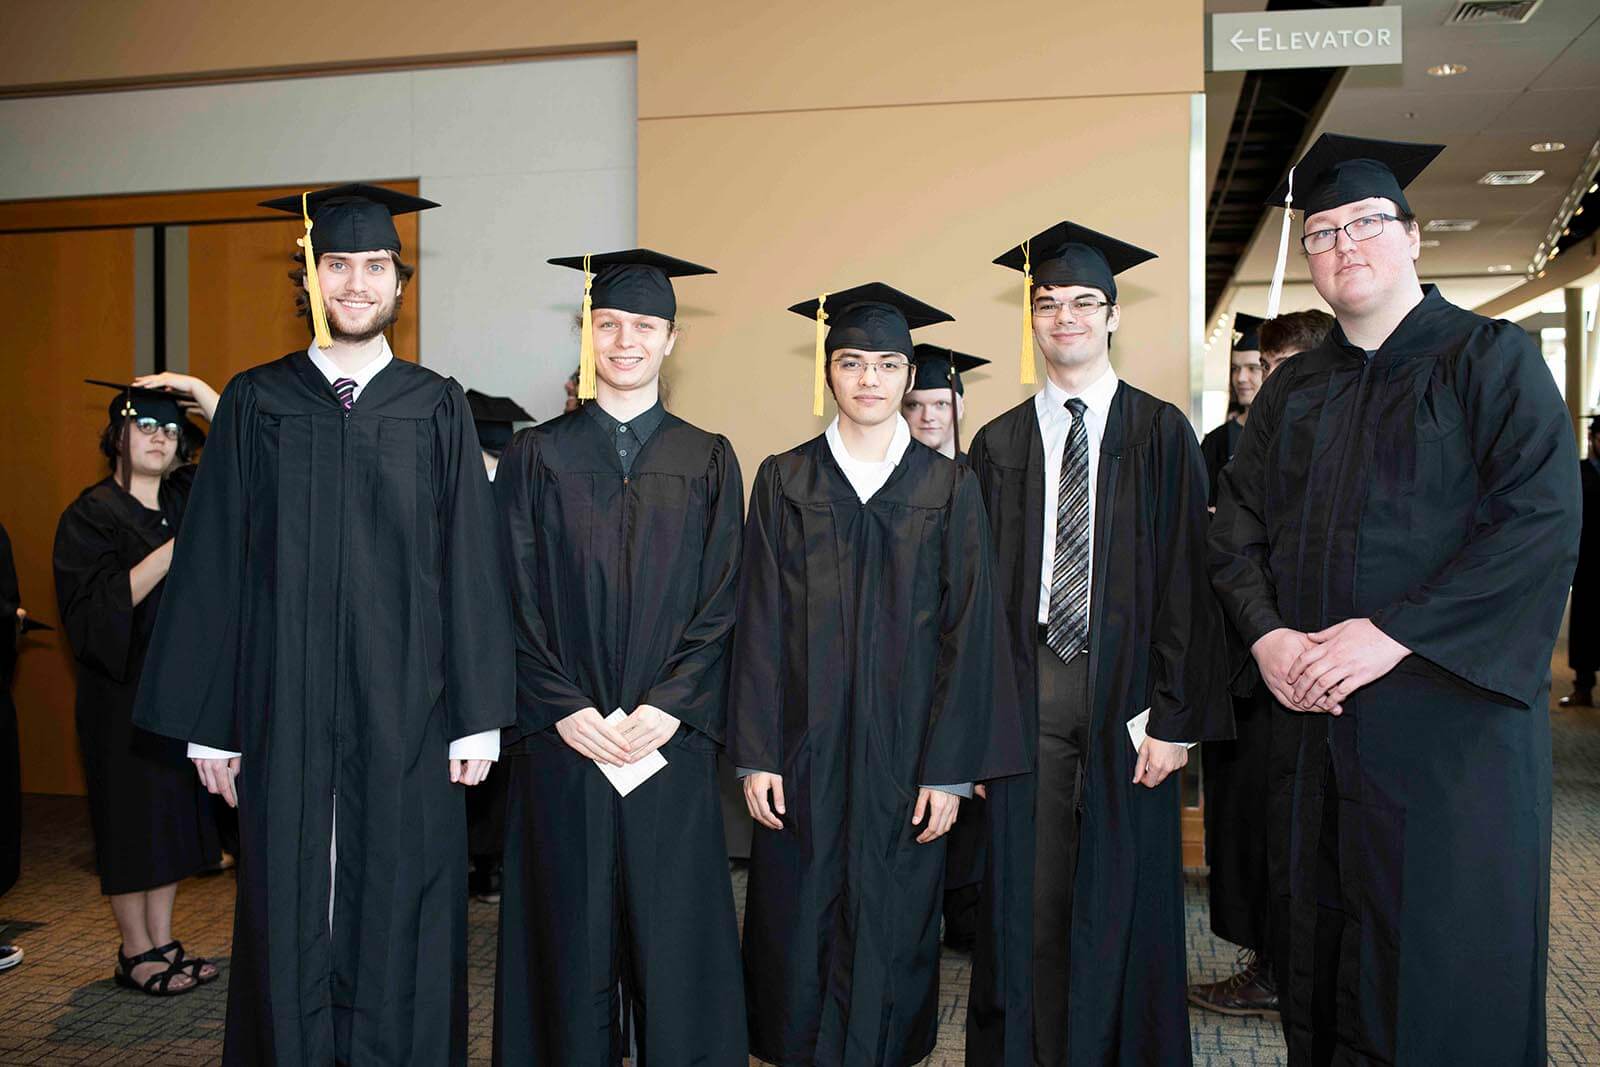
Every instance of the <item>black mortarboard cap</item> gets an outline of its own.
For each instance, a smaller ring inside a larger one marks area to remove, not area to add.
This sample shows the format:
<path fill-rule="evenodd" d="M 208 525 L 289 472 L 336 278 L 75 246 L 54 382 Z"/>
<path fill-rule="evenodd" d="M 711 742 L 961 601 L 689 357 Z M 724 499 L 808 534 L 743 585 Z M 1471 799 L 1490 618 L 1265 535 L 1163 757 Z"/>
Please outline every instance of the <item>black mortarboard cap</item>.
<path fill-rule="evenodd" d="M 952 350 L 946 347 L 927 343 L 921 343 L 914 346 L 913 356 L 916 366 L 916 374 L 912 390 L 951 388 L 958 393 L 965 393 L 960 374 L 988 364 L 989 360 Z"/>
<path fill-rule="evenodd" d="M 313 222 L 313 237 L 316 254 L 371 252 L 385 250 L 397 253 L 401 251 L 401 243 L 393 222 L 393 215 L 410 213 L 440 206 L 436 202 L 379 186 L 360 183 L 352 183 L 305 193 L 305 208 Z M 263 201 L 259 206 L 297 215 L 302 214 L 302 196 L 295 195 Z"/>
<path fill-rule="evenodd" d="M 874 282 L 831 293 L 788 307 L 789 312 L 814 320 L 817 324 L 814 381 L 814 415 L 823 415 L 824 366 L 827 355 L 844 348 L 870 352 L 896 352 L 912 359 L 914 347 L 909 330 L 953 320 L 953 316 L 882 283 Z"/>
<path fill-rule="evenodd" d="M 1267 320 L 1257 316 L 1237 311 L 1234 316 L 1232 331 L 1234 339 L 1231 347 L 1233 351 L 1261 351 L 1259 328 Z"/>
<path fill-rule="evenodd" d="M 1063 221 L 1034 236 L 1024 245 L 1015 246 L 995 259 L 993 263 L 1030 274 L 1033 285 L 1081 285 L 1099 289 L 1114 303 L 1117 297 L 1114 276 L 1138 264 L 1156 258 L 1156 254 L 1069 221 Z"/>
<path fill-rule="evenodd" d="M 114 423 L 125 417 L 138 418 L 154 418 L 163 424 L 172 423 L 183 427 L 188 419 L 180 404 L 181 395 L 165 390 L 136 387 L 128 384 L 94 379 L 84 379 L 85 383 L 115 390 L 116 394 L 108 405 L 109 420 Z"/>
<path fill-rule="evenodd" d="M 632 249 L 587 256 L 587 267 L 594 275 L 590 290 L 591 308 L 606 308 L 671 320 L 676 318 L 677 306 L 671 278 L 716 273 L 714 269 L 646 249 Z M 585 256 L 550 258 L 549 263 L 578 270 L 585 270 Z"/>
<path fill-rule="evenodd" d="M 1445 145 L 1378 140 L 1326 133 L 1318 138 L 1268 198 L 1269 205 L 1294 207 L 1306 216 L 1372 197 L 1390 198 L 1404 213 L 1412 213 L 1402 191 L 1443 151 Z M 1290 204 L 1291 182 L 1294 200 Z"/>
<path fill-rule="evenodd" d="M 511 398 L 491 396 L 469 388 L 465 393 L 472 414 L 482 450 L 498 455 L 508 445 L 513 434 L 514 424 L 519 422 L 532 423 L 535 419 Z"/>

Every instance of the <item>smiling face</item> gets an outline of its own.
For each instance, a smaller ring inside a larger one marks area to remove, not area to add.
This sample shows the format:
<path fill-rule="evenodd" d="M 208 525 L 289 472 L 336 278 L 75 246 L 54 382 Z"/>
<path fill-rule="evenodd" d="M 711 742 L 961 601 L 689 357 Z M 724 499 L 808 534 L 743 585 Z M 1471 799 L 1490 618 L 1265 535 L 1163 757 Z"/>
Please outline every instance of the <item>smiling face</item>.
<path fill-rule="evenodd" d="M 1047 362 L 1065 368 L 1082 367 L 1108 355 L 1110 334 L 1120 325 L 1120 307 L 1105 303 L 1089 311 L 1074 310 L 1074 302 L 1104 302 L 1107 295 L 1097 288 L 1078 285 L 1057 286 L 1039 285 L 1033 295 L 1033 333 Z"/>
<path fill-rule="evenodd" d="M 1235 398 L 1239 405 L 1247 409 L 1252 403 L 1264 379 L 1264 365 L 1262 353 L 1252 350 L 1236 350 L 1230 356 L 1230 382 L 1233 388 Z"/>
<path fill-rule="evenodd" d="M 878 426 L 897 415 L 910 380 L 910 361 L 900 352 L 871 352 L 854 349 L 838 349 L 829 357 L 828 380 L 841 417 L 864 427 Z"/>
<path fill-rule="evenodd" d="M 913 437 L 926 446 L 942 452 L 953 440 L 955 417 L 960 414 L 963 398 L 957 393 L 954 410 L 951 405 L 951 390 L 946 388 L 912 390 L 905 393 L 902 405 L 903 413 L 908 422 Z"/>
<path fill-rule="evenodd" d="M 1333 249 L 1306 257 L 1314 287 L 1338 316 L 1362 316 L 1382 306 L 1398 292 L 1408 292 L 1418 285 L 1415 263 L 1420 253 L 1420 231 L 1416 224 L 1383 220 L 1381 232 L 1367 240 L 1355 241 L 1341 228 L 1355 220 L 1379 214 L 1398 216 L 1400 211 L 1392 199 L 1372 197 L 1310 215 L 1304 222 L 1303 235 L 1333 229 L 1338 237 Z"/>
<path fill-rule="evenodd" d="M 397 314 L 401 284 L 393 257 L 388 251 L 356 253 L 331 253 L 318 256 L 317 272 L 331 336 L 335 341 L 345 343 L 362 343 L 375 337 L 393 323 Z"/>
<path fill-rule="evenodd" d="M 596 308 L 591 312 L 597 378 L 611 389 L 626 392 L 649 386 L 659 378 L 664 360 L 672 352 L 678 332 L 671 321 L 656 316 L 637 314 L 614 309 Z"/>

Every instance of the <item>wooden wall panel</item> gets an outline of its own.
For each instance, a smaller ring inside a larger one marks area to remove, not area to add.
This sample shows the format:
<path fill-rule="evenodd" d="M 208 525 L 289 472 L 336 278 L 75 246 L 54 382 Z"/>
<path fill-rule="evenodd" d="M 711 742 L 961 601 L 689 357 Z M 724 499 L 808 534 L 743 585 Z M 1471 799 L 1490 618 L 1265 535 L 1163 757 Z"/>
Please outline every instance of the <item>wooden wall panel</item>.
<path fill-rule="evenodd" d="M 133 369 L 133 230 L 0 235 L 0 321 L 6 322 L 5 374 L 13 399 L 0 423 L 0 514 L 13 542 L 24 607 L 41 619 L 59 625 L 51 561 L 55 528 L 61 513 L 83 489 L 108 473 L 97 442 L 106 420 L 107 392 L 82 385 L 84 376 L 126 381 Z M 19 660 L 15 693 L 22 747 L 22 789 L 32 792 L 82 794 L 83 780 L 73 716 L 75 682 L 65 634 L 59 631 L 31 634 Z"/>

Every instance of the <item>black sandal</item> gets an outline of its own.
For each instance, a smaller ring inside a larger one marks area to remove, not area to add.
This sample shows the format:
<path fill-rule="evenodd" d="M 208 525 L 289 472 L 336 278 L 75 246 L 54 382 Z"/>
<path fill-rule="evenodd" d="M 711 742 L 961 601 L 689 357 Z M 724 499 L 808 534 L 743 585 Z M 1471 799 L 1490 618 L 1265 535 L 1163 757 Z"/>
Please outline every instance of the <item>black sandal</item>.
<path fill-rule="evenodd" d="M 177 967 L 169 962 L 160 950 L 153 948 L 132 958 L 125 956 L 119 946 L 118 953 L 118 969 L 113 978 L 118 985 L 158 997 L 178 996 L 191 992 L 198 987 L 198 981 L 177 989 L 170 988 L 172 979 L 183 974 Z M 132 969 L 145 963 L 161 963 L 167 965 L 167 969 L 153 974 L 142 983 L 133 978 Z"/>
<path fill-rule="evenodd" d="M 168 953 L 175 952 L 176 956 L 171 961 L 171 966 L 180 972 L 188 975 L 199 985 L 209 984 L 220 978 L 220 970 L 208 959 L 201 957 L 188 957 L 180 941 L 175 939 L 171 942 L 154 950 L 165 958 Z M 215 971 L 209 976 L 202 975 L 202 968 L 207 965 L 212 965 Z"/>

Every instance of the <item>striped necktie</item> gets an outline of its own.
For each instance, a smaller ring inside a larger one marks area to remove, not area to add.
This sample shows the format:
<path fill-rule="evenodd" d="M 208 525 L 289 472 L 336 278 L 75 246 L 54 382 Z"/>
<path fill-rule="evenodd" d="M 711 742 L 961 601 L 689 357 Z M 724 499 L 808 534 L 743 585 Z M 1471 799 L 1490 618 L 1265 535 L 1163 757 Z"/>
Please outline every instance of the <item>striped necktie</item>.
<path fill-rule="evenodd" d="M 333 388 L 344 411 L 348 414 L 353 407 L 356 383 L 352 378 L 342 377 L 333 381 Z"/>
<path fill-rule="evenodd" d="M 1072 415 L 1063 453 L 1058 490 L 1058 505 L 1046 644 L 1065 661 L 1069 661 L 1087 646 L 1088 637 L 1089 553 L 1090 549 L 1088 437 L 1084 422 L 1085 402 L 1073 397 L 1064 404 Z"/>

